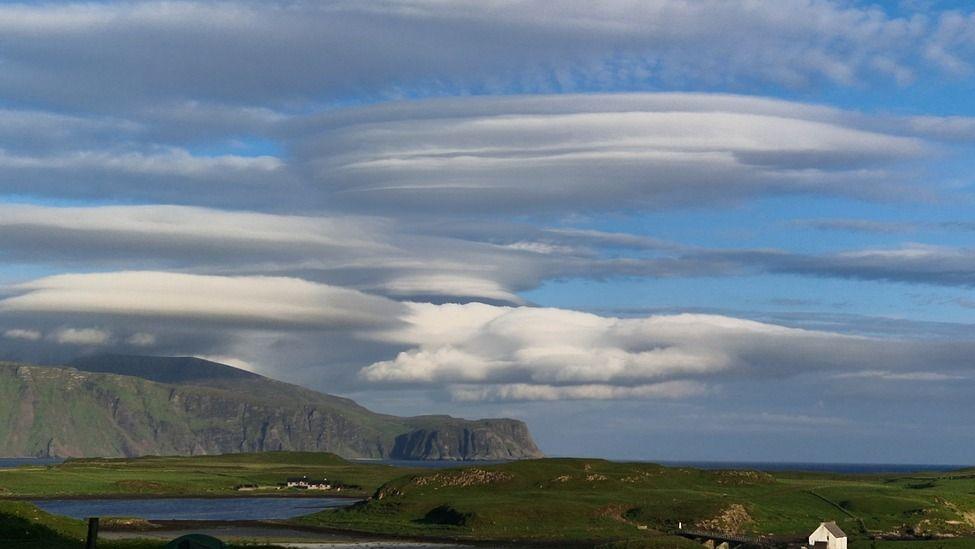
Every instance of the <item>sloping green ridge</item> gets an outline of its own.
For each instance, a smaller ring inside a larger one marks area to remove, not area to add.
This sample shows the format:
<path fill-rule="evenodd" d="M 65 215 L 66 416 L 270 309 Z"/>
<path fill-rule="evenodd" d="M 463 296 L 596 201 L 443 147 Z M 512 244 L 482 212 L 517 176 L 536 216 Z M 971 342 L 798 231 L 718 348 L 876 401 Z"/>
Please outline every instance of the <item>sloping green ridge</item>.
<path fill-rule="evenodd" d="M 195 456 L 150 456 L 134 458 L 73 458 L 55 465 L 24 465 L 12 468 L 0 468 L 0 498 L 119 497 L 247 497 L 263 495 L 285 495 L 290 491 L 278 491 L 275 487 L 290 477 L 326 478 L 345 487 L 339 495 L 357 497 L 368 496 L 380 485 L 404 474 L 414 473 L 420 470 L 370 463 L 348 461 L 334 454 L 321 452 L 262 452 L 263 453 Z M 234 488 L 243 485 L 261 486 L 261 490 L 241 492 Z"/>
<path fill-rule="evenodd" d="M 349 400 L 253 375 L 194 380 L 178 384 L 156 382 L 134 376 L 79 371 L 75 369 L 0 363 L 0 456 L 125 457 L 148 455 L 192 455 L 271 451 L 326 451 L 353 458 L 442 459 L 517 459 L 541 455 L 523 423 L 508 419 L 468 421 L 445 417 L 402 418 L 373 413 Z"/>
<path fill-rule="evenodd" d="M 0 547 L 18 548 L 23 547 L 34 547 L 48 549 L 74 549 L 82 546 L 86 532 L 85 524 L 79 521 L 46 513 L 30 503 L 14 501 L 0 501 Z"/>
<path fill-rule="evenodd" d="M 835 520 L 855 540 L 879 535 L 964 537 L 975 547 L 975 477 L 962 473 L 914 475 L 836 475 L 742 471 L 714 471 L 587 459 L 546 459 L 470 468 L 433 471 L 394 479 L 381 487 L 369 501 L 347 510 L 317 514 L 302 521 L 316 525 L 378 533 L 438 536 L 474 540 L 566 541 L 576 543 L 626 541 L 649 546 L 669 546 L 665 536 L 683 523 L 684 527 L 751 537 L 768 536 L 781 541 L 799 542 L 823 521 Z"/>

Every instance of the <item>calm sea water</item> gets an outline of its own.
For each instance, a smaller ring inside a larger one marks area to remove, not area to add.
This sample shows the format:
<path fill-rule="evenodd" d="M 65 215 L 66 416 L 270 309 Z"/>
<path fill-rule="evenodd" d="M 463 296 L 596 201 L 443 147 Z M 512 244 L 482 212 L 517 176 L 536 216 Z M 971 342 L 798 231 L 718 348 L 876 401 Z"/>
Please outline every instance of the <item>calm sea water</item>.
<path fill-rule="evenodd" d="M 671 461 L 662 461 L 658 464 L 673 467 L 690 467 L 702 469 L 741 469 L 771 472 L 811 472 L 834 473 L 867 474 L 929 472 L 952 471 L 972 466 L 936 464 L 861 464 L 839 463 L 763 462 L 749 462 Z"/>
<path fill-rule="evenodd" d="M 0 468 L 7 468 L 16 467 L 24 465 L 32 465 L 36 466 L 41 465 L 50 465 L 59 463 L 63 461 L 63 459 L 57 458 L 0 458 Z"/>
<path fill-rule="evenodd" d="M 689 467 L 703 469 L 741 469 L 771 472 L 812 472 L 864 474 L 927 472 L 951 471 L 973 466 L 944 464 L 869 464 L 827 463 L 777 462 L 725 462 L 703 461 L 643 461 L 647 463 L 654 463 L 671 467 Z M 440 468 L 473 467 L 499 463 L 504 461 L 441 461 L 437 460 L 425 461 L 390 460 L 360 460 L 361 463 L 377 463 L 405 467 Z M 642 462 L 638 460 L 619 460 L 619 462 Z"/>
<path fill-rule="evenodd" d="M 33 503 L 49 513 L 81 519 L 92 517 L 131 517 L 152 520 L 250 520 L 285 519 L 314 513 L 325 509 L 345 507 L 354 504 L 357 500 L 346 498 L 298 498 L 275 497 L 271 498 L 233 498 L 213 499 L 191 498 L 167 499 L 97 499 L 75 500 L 38 500 Z"/>

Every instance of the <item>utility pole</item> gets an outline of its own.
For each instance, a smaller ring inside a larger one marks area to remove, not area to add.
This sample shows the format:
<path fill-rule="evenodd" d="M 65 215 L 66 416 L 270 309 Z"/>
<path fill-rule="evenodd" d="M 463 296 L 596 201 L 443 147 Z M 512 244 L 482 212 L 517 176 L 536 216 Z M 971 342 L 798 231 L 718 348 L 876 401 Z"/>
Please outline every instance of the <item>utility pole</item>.
<path fill-rule="evenodd" d="M 88 519 L 88 530 L 85 548 L 88 549 L 96 549 L 99 526 L 99 517 L 92 517 Z"/>

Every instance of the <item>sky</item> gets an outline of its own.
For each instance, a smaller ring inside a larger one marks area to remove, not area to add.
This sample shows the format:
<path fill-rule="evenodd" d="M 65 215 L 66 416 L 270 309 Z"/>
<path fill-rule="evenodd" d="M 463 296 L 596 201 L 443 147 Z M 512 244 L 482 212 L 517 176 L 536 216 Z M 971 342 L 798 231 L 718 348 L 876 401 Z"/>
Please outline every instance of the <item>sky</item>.
<path fill-rule="evenodd" d="M 53 365 L 98 352 L 201 356 L 355 400 L 378 411 L 406 415 L 435 413 L 525 419 L 546 454 L 629 459 L 972 464 L 975 372 L 975 12 L 968 2 L 909 0 L 874 3 L 847 1 L 516 0 L 0 2 L 0 358 Z"/>

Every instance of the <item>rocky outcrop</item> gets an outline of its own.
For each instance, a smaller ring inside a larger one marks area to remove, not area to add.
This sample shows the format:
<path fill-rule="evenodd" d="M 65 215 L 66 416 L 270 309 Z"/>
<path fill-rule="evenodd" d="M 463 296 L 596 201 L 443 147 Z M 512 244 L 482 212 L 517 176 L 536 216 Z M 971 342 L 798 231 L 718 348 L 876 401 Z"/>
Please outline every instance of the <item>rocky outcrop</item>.
<path fill-rule="evenodd" d="M 473 460 L 536 457 L 541 455 L 523 423 L 508 419 L 469 421 L 443 416 L 404 418 L 373 413 L 349 400 L 252 375 L 222 377 L 189 383 L 161 383 L 129 375 L 84 372 L 74 369 L 0 363 L 0 456 L 129 457 L 144 455 L 191 455 L 270 451 L 325 451 L 351 458 L 439 459 Z"/>
<path fill-rule="evenodd" d="M 391 456 L 395 459 L 423 459 L 456 460 L 474 459 L 493 460 L 520 459 L 541 457 L 541 453 L 534 444 L 525 424 L 510 420 L 482 420 L 454 424 L 450 422 L 434 428 L 420 428 L 396 437 Z"/>

